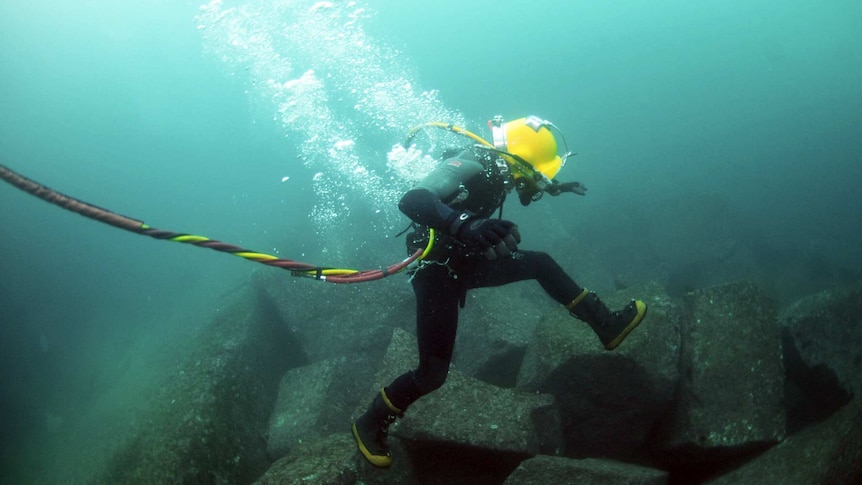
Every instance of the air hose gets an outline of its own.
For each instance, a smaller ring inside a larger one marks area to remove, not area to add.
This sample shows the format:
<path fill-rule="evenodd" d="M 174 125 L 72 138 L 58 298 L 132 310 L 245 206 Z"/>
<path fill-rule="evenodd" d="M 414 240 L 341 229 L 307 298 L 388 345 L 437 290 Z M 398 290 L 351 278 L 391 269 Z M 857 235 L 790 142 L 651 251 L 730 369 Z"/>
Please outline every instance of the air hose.
<path fill-rule="evenodd" d="M 382 268 L 366 270 L 343 269 L 321 266 L 285 259 L 211 239 L 202 236 L 163 230 L 151 227 L 139 220 L 118 214 L 60 193 L 25 177 L 0 164 L 0 178 L 13 186 L 38 198 L 85 217 L 134 233 L 158 239 L 184 243 L 234 255 L 258 263 L 289 270 L 293 276 L 311 278 L 332 283 L 356 283 L 377 280 L 400 272 L 408 268 L 411 264 L 424 258 L 432 250 L 434 239 L 433 228 L 427 246 L 414 252 L 411 256 L 399 262 Z"/>

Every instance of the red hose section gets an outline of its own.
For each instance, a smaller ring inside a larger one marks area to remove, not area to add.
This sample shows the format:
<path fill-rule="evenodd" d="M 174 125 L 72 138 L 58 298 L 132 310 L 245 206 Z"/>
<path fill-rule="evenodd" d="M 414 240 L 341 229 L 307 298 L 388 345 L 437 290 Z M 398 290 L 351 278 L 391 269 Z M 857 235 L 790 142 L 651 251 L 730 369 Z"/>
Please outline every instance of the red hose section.
<path fill-rule="evenodd" d="M 381 269 L 360 272 L 352 275 L 342 276 L 330 276 L 326 278 L 326 281 L 334 283 L 357 283 L 371 281 L 384 278 L 385 277 L 400 272 L 410 264 L 418 259 L 424 251 L 424 248 L 418 250 L 407 259 L 399 263 L 388 266 L 385 272 Z"/>

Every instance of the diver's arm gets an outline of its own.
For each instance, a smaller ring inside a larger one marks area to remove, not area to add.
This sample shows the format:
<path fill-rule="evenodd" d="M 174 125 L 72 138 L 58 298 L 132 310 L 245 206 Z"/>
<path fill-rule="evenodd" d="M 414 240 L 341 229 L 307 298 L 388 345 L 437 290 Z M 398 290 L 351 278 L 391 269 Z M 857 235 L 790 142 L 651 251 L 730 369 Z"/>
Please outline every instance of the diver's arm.
<path fill-rule="evenodd" d="M 452 200 L 461 190 L 462 183 L 483 170 L 482 165 L 476 161 L 457 159 L 451 159 L 444 162 L 415 187 L 404 195 L 399 203 L 399 209 L 412 220 L 417 223 L 440 230 L 448 229 L 459 213 L 448 206 L 443 200 Z"/>
<path fill-rule="evenodd" d="M 452 236 L 464 245 L 476 248 L 489 260 L 510 256 L 521 240 L 517 226 L 509 220 L 477 218 L 471 212 L 452 209 L 443 201 L 452 201 L 464 190 L 462 184 L 469 179 L 480 174 L 484 169 L 480 163 L 474 160 L 452 159 L 445 162 L 433 172 L 415 188 L 407 192 L 399 203 L 399 209 L 415 222 L 428 226 Z"/>
<path fill-rule="evenodd" d="M 553 180 L 550 186 L 544 191 L 555 197 L 556 196 L 566 192 L 570 192 L 579 195 L 586 195 L 587 187 L 579 182 L 571 182 L 561 183 L 556 180 Z"/>
<path fill-rule="evenodd" d="M 419 224 L 437 229 L 442 229 L 446 226 L 446 222 L 452 215 L 455 211 L 444 204 L 441 200 L 439 196 L 430 190 L 422 187 L 417 187 L 407 192 L 402 198 L 399 203 L 399 209 L 413 221 Z"/>
<path fill-rule="evenodd" d="M 518 191 L 519 200 L 524 207 L 529 206 L 531 202 L 540 198 L 543 193 L 547 193 L 553 196 L 557 196 L 565 192 L 570 192 L 579 195 L 586 195 L 587 188 L 579 182 L 573 182 L 561 183 L 556 180 L 552 180 L 550 184 L 546 186 L 543 190 L 536 189 L 532 191 L 522 189 Z"/>

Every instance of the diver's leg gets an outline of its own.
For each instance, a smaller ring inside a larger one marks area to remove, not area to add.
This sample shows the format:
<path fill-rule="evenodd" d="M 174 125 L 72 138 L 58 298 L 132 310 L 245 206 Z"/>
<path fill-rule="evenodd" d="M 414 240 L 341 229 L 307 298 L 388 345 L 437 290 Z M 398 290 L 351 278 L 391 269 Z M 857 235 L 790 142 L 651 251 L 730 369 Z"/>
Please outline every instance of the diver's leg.
<path fill-rule="evenodd" d="M 643 301 L 633 300 L 620 311 L 611 312 L 594 292 L 590 292 L 576 284 L 551 256 L 544 252 L 519 250 L 509 258 L 483 262 L 478 265 L 473 277 L 469 282 L 470 287 L 498 286 L 512 282 L 530 279 L 535 279 L 550 296 L 568 309 L 571 315 L 585 322 L 591 327 L 607 350 L 614 350 L 634 328 L 638 326 L 646 314 L 647 306 Z"/>
<path fill-rule="evenodd" d="M 626 337 L 633 330 L 638 326 L 646 314 L 647 306 L 642 300 L 631 300 L 621 311 L 610 311 L 595 293 L 584 289 L 582 293 L 565 305 L 571 315 L 587 323 L 600 339 L 606 350 L 614 350 Z"/>
<path fill-rule="evenodd" d="M 518 281 L 531 280 L 536 280 L 549 296 L 564 306 L 583 291 L 583 290 L 559 265 L 551 256 L 544 252 L 519 250 L 510 257 L 478 263 L 474 272 L 467 280 L 470 288 L 499 286 Z"/>
<path fill-rule="evenodd" d="M 417 333 L 419 349 L 419 365 L 417 369 L 401 375 L 375 397 L 368 410 L 353 425 L 353 434 L 360 451 L 367 460 L 377 467 L 390 467 L 392 460 L 386 440 L 389 425 L 417 399 L 439 388 L 445 381 L 451 361 L 457 327 L 458 305 L 462 288 L 449 274 L 448 268 L 441 266 L 428 266 L 416 274 L 412 281 L 417 303 Z"/>

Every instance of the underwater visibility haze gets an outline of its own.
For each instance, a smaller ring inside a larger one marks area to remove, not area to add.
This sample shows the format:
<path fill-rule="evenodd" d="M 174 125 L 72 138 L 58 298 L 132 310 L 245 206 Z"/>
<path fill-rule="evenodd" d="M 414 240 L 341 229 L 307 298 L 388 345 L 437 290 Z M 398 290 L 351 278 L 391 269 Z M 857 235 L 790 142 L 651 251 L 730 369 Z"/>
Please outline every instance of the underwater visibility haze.
<path fill-rule="evenodd" d="M 659 280 L 671 295 L 738 279 L 752 279 L 782 306 L 821 290 L 862 280 L 862 29 L 862 3 L 851 1 L 662 1 L 436 2 L 263 0 L 34 2 L 0 3 L 0 163 L 55 190 L 163 229 L 198 234 L 284 258 L 335 267 L 375 268 L 406 257 L 400 232 L 410 223 L 396 208 L 400 196 L 436 165 L 434 153 L 465 140 L 429 129 L 413 148 L 400 146 L 410 128 L 428 121 L 450 122 L 488 138 L 487 120 L 498 114 L 510 120 L 535 113 L 560 127 L 574 153 L 558 178 L 580 181 L 590 189 L 585 197 L 546 198 L 526 209 L 510 199 L 505 216 L 520 224 L 524 247 L 558 252 L 589 247 L 589 266 L 566 268 L 606 289 Z M 256 271 L 281 271 L 200 249 L 141 238 L 54 207 L 2 183 L 0 199 L 0 482 L 25 484 L 63 475 L 61 468 L 86 467 L 73 440 L 88 427 L 133 425 L 136 410 L 176 349 Z M 114 446 L 106 431 L 94 430 L 86 455 L 94 457 Z M 319 282 L 308 280 L 304 307 L 315 308 Z M 396 275 L 379 284 L 407 287 L 406 276 Z M 346 305 L 362 305 L 361 293 L 353 293 Z"/>

